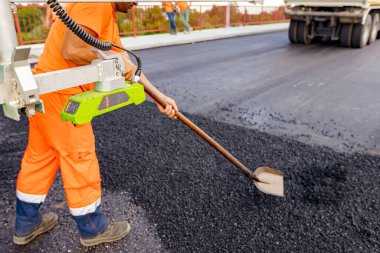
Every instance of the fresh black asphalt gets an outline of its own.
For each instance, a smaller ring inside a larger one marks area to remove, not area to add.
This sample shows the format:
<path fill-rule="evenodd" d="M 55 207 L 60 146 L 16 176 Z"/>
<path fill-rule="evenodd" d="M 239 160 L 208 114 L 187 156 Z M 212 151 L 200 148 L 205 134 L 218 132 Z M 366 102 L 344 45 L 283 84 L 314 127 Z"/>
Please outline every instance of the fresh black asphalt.
<path fill-rule="evenodd" d="M 285 172 L 285 199 L 265 195 L 256 189 L 252 182 L 179 121 L 172 121 L 159 114 L 155 106 L 148 102 L 136 107 L 130 106 L 97 118 L 93 121 L 104 188 L 103 208 L 110 220 L 128 219 L 132 226 L 131 234 L 121 241 L 90 248 L 81 248 L 73 220 L 69 218 L 59 175 L 53 187 L 43 211 L 53 210 L 60 215 L 60 223 L 54 230 L 26 246 L 20 247 L 12 244 L 15 205 L 14 196 L 15 182 L 23 151 L 27 143 L 27 121 L 15 122 L 0 116 L 0 236 L 1 252 L 325 252 L 380 252 L 380 220 L 378 214 L 380 203 L 379 193 L 380 187 L 380 157 L 356 153 L 354 147 L 344 154 L 325 146 L 308 145 L 289 137 L 273 135 L 247 126 L 222 122 L 232 120 L 235 115 L 231 112 L 223 115 L 224 120 L 219 120 L 217 107 L 207 93 L 213 90 L 211 86 L 199 93 L 201 97 L 191 95 L 191 89 L 201 89 L 200 77 L 186 78 L 185 70 L 191 68 L 184 57 L 183 82 L 177 84 L 185 90 L 179 96 L 180 88 L 170 90 L 174 84 L 171 80 L 166 85 L 164 78 L 158 80 L 158 73 L 148 70 L 153 68 L 147 63 L 147 71 L 163 90 L 178 100 L 186 112 L 198 106 L 196 114 L 185 114 L 252 169 L 264 165 L 270 166 Z M 214 72 L 209 70 L 207 81 L 233 79 L 227 67 L 223 76 L 218 62 Z M 266 40 L 269 45 L 276 43 L 267 39 L 279 34 L 243 37 L 235 40 Z M 178 69 L 181 64 L 173 63 L 174 72 L 166 71 L 160 74 L 181 79 Z M 228 111 L 229 105 L 220 100 L 219 112 Z M 208 111 L 206 106 L 202 109 L 199 99 L 213 107 Z M 278 48 L 291 47 L 280 39 Z M 211 42 L 198 45 L 187 45 L 183 47 L 210 46 Z M 227 87 L 221 86 L 218 92 L 227 94 Z M 154 55 L 155 50 L 138 52 L 144 54 Z M 216 47 L 225 40 L 213 42 Z M 167 52 L 172 48 L 155 49 Z M 181 47 L 173 47 L 174 53 Z M 326 47 L 319 44 L 311 47 Z M 182 103 L 187 98 L 190 103 Z"/>
<path fill-rule="evenodd" d="M 289 44 L 286 31 L 253 36 L 249 36 L 195 44 L 146 50 L 139 52 L 143 61 L 144 69 L 157 86 L 174 97 L 185 111 L 214 118 L 219 121 L 245 126 L 281 136 L 286 135 L 305 143 L 328 146 L 340 151 L 350 152 L 355 151 L 376 154 L 380 154 L 380 105 L 379 100 L 380 88 L 379 84 L 380 68 L 380 40 L 362 49 L 344 48 L 335 43 L 320 43 L 307 46 Z"/>
<path fill-rule="evenodd" d="M 286 198 L 278 198 L 265 195 L 259 192 L 249 180 L 204 142 L 179 122 L 172 121 L 159 114 L 151 103 L 140 106 L 122 109 L 96 119 L 94 125 L 97 140 L 98 154 L 102 170 L 103 184 L 108 199 L 105 203 L 106 214 L 112 219 L 128 218 L 132 225 L 131 237 L 119 242 L 91 249 L 100 252 L 111 250 L 115 252 L 268 252 L 367 252 L 380 250 L 378 209 L 380 205 L 379 191 L 380 181 L 378 174 L 380 167 L 380 158 L 366 155 L 339 154 L 328 148 L 315 147 L 253 130 L 217 122 L 197 116 L 189 116 L 252 169 L 265 164 L 281 170 L 285 173 Z M 28 252 L 70 249 L 72 253 L 81 250 L 74 224 L 68 216 L 66 207 L 57 208 L 64 199 L 61 187 L 55 188 L 46 209 L 60 212 L 62 223 L 50 233 L 25 247 L 15 247 L 11 242 L 14 219 L 14 186 L 20 159 L 26 143 L 27 129 L 26 122 L 15 122 L 2 119 L 1 172 L 1 242 L 5 251 L 16 252 L 21 249 Z M 139 230 L 139 215 L 130 213 L 142 208 L 148 232 Z M 151 236 L 151 242 L 143 236 Z M 113 196 L 120 201 L 113 201 Z"/>

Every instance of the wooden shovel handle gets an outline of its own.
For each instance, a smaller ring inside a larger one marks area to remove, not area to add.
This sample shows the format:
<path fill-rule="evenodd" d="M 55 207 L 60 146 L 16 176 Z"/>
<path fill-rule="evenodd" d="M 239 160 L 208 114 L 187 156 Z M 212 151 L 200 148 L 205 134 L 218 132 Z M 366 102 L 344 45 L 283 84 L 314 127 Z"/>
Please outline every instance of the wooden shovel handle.
<path fill-rule="evenodd" d="M 218 143 L 184 115 L 178 111 L 176 111 L 176 115 L 179 120 L 180 120 L 192 130 L 200 136 L 219 152 L 232 163 L 250 178 L 256 181 L 259 181 L 251 170 L 249 169 L 236 158 L 229 152 L 225 149 Z M 167 104 L 167 102 L 157 94 L 157 93 L 145 86 L 144 85 L 145 91 L 147 94 L 164 108 L 166 108 Z"/>

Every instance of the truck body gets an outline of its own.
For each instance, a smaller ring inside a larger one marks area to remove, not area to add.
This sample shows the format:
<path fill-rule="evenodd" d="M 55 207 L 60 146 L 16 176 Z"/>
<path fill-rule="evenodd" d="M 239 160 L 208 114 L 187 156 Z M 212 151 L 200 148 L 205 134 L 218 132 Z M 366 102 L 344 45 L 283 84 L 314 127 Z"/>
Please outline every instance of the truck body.
<path fill-rule="evenodd" d="M 341 1 L 323 0 L 319 1 L 311 0 L 285 0 L 287 7 L 285 13 L 290 20 L 289 35 L 289 40 L 293 43 L 309 44 L 312 40 L 321 39 L 329 39 L 335 41 L 340 41 L 341 46 L 349 47 L 360 48 L 372 43 L 377 39 L 380 28 L 380 1 L 357 0 L 345 1 Z"/>

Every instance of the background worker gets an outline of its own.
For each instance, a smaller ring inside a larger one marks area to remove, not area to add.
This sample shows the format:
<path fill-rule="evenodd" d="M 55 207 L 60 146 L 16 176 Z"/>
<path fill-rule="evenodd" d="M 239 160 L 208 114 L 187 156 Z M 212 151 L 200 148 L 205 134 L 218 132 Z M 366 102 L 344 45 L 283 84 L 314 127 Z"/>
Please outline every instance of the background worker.
<path fill-rule="evenodd" d="M 190 26 L 189 21 L 190 11 L 190 7 L 187 2 L 175 2 L 179 9 L 179 14 L 180 20 L 184 26 L 184 32 L 187 33 L 191 32 L 194 29 Z"/>
<path fill-rule="evenodd" d="M 176 35 L 176 29 L 175 18 L 174 7 L 172 2 L 162 2 L 163 10 L 166 14 L 169 20 L 170 26 L 170 34 L 175 35 Z"/>
<path fill-rule="evenodd" d="M 109 224 L 101 209 L 101 183 L 99 166 L 95 151 L 95 141 L 91 123 L 75 126 L 71 123 L 62 121 L 59 114 L 70 96 L 95 88 L 93 83 L 39 96 L 44 102 L 46 113 L 29 118 L 29 137 L 28 144 L 23 157 L 17 182 L 16 217 L 15 233 L 13 242 L 20 245 L 28 243 L 38 235 L 51 229 L 58 221 L 57 214 L 51 213 L 41 215 L 39 210 L 46 197 L 60 167 L 63 184 L 70 213 L 76 224 L 79 231 L 81 244 L 87 246 L 118 240 L 129 234 L 130 226 L 127 221 L 120 221 Z M 70 68 L 89 64 L 97 58 L 91 47 L 76 36 L 57 18 L 51 29 L 45 44 L 44 50 L 34 70 L 34 74 Z M 65 8 L 68 14 L 86 31 L 98 39 L 122 46 L 116 21 L 116 11 L 127 13 L 134 3 L 68 3 Z M 144 75 L 140 76 L 148 86 L 157 92 L 168 104 L 166 108 L 157 105 L 159 110 L 170 117 L 175 118 L 176 103 L 153 87 Z M 130 81 L 136 69 L 129 59 L 128 55 L 123 53 L 125 68 L 125 78 Z"/>

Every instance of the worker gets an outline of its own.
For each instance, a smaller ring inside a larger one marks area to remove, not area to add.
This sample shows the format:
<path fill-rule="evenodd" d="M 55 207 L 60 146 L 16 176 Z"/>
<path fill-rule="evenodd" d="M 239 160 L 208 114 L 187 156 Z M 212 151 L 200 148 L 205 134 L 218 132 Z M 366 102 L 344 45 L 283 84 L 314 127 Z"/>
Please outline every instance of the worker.
<path fill-rule="evenodd" d="M 129 234 L 130 226 L 127 221 L 120 221 L 109 224 L 101 209 L 101 183 L 99 166 L 95 151 L 95 142 L 91 123 L 76 126 L 69 122 L 61 121 L 60 113 L 65 103 L 70 96 L 93 89 L 95 84 L 88 84 L 39 96 L 44 103 L 46 113 L 33 116 L 29 120 L 29 137 L 28 144 L 23 157 L 16 187 L 16 215 L 15 234 L 13 238 L 14 243 L 21 245 L 29 243 L 38 235 L 48 231 L 58 222 L 58 216 L 52 212 L 42 215 L 39 210 L 41 205 L 44 201 L 59 169 L 61 173 L 66 198 L 71 216 L 76 223 L 79 232 L 81 245 L 92 246 L 101 243 L 115 241 Z M 34 74 L 60 70 L 89 64 L 97 58 L 91 47 L 71 32 L 58 18 L 49 34 L 45 44 L 44 50 L 34 70 Z M 103 41 L 108 41 L 122 46 L 117 25 L 115 11 L 126 13 L 135 3 L 128 3 L 70 3 L 66 5 L 65 10 L 83 29 L 93 36 Z M 141 77 L 147 86 L 157 92 L 169 104 L 164 108 L 157 104 L 159 111 L 174 119 L 176 118 L 175 113 L 178 109 L 174 100 L 161 93 L 150 83 L 143 73 Z M 136 68 L 130 60 L 127 54 L 122 53 L 125 66 L 125 79 L 131 80 Z"/>
<path fill-rule="evenodd" d="M 177 34 L 176 29 L 175 18 L 174 7 L 172 2 L 162 2 L 163 10 L 167 16 L 169 20 L 170 26 L 170 34 L 175 35 Z"/>
<path fill-rule="evenodd" d="M 192 31 L 194 29 L 190 26 L 189 21 L 190 11 L 190 7 L 187 2 L 175 2 L 177 7 L 179 8 L 179 14 L 180 20 L 184 26 L 184 33 L 188 33 Z"/>

